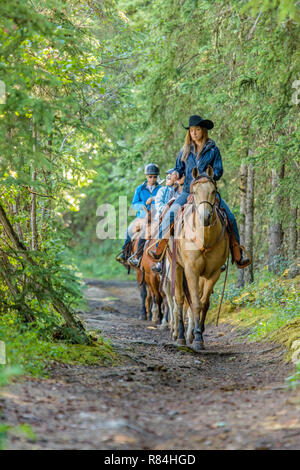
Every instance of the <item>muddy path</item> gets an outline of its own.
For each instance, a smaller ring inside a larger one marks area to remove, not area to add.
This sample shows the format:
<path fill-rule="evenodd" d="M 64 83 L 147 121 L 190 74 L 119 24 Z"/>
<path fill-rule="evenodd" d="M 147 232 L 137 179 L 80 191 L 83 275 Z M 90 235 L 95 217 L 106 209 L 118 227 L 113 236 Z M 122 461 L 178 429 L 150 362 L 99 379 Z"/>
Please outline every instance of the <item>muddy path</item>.
<path fill-rule="evenodd" d="M 168 331 L 155 328 L 152 324 L 137 319 L 141 301 L 135 283 L 89 281 L 86 292 L 91 312 L 82 316 L 90 328 L 101 330 L 104 336 L 110 338 L 121 359 L 120 364 L 113 367 L 53 366 L 50 379 L 29 379 L 11 386 L 1 400 L 1 406 L 6 420 L 11 424 L 25 423 L 30 425 L 38 437 L 36 442 L 24 437 L 10 436 L 9 445 L 10 449 L 254 449 L 300 449 L 300 401 L 295 392 L 286 391 L 283 380 L 295 369 L 284 361 L 284 351 L 274 344 L 260 343 L 250 343 L 233 327 L 222 323 L 218 328 L 208 324 L 205 334 L 206 352 L 199 354 L 179 348 L 170 342 Z"/>

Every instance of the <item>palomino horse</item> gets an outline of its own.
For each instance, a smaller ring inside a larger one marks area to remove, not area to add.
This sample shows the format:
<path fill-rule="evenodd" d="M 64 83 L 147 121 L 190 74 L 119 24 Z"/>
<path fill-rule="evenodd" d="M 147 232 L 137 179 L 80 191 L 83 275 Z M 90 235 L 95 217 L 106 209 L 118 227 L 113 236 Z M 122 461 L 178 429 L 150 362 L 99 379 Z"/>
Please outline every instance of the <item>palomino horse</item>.
<path fill-rule="evenodd" d="M 224 221 L 217 211 L 217 191 L 216 184 L 213 178 L 213 169 L 208 167 L 207 172 L 199 175 L 198 168 L 193 169 L 193 179 L 190 189 L 193 199 L 192 204 L 185 205 L 184 216 L 184 225 L 179 227 L 177 239 L 175 243 L 176 262 L 175 285 L 175 293 L 176 307 L 174 313 L 177 317 L 178 333 L 177 343 L 182 344 L 186 343 L 184 328 L 183 309 L 186 294 L 189 298 L 190 307 L 189 314 L 188 341 L 195 351 L 204 349 L 203 333 L 206 315 L 209 308 L 209 300 L 214 286 L 221 274 L 221 268 L 228 258 L 229 248 L 229 240 Z M 187 289 L 183 289 L 186 282 Z M 176 233 L 176 223 L 175 225 L 175 237 Z"/>

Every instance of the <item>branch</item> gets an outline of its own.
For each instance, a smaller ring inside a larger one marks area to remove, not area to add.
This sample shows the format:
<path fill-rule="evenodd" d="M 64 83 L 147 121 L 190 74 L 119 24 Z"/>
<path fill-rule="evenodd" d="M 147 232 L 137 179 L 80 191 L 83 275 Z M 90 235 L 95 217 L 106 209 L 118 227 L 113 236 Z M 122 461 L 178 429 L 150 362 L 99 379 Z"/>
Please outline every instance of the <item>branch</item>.
<path fill-rule="evenodd" d="M 261 11 L 260 11 L 250 31 L 247 38 L 248 40 L 251 39 L 257 24 L 260 17 L 262 13 Z"/>
<path fill-rule="evenodd" d="M 51 198 L 55 200 L 55 197 L 51 195 L 46 195 L 38 193 L 32 190 L 29 186 L 22 185 L 20 185 L 26 189 L 32 194 L 42 197 L 47 198 Z"/>
<path fill-rule="evenodd" d="M 177 71 L 179 71 L 187 65 L 196 57 L 200 55 L 200 53 L 196 53 L 198 54 L 195 54 L 187 61 L 183 64 L 181 66 L 177 67 Z"/>

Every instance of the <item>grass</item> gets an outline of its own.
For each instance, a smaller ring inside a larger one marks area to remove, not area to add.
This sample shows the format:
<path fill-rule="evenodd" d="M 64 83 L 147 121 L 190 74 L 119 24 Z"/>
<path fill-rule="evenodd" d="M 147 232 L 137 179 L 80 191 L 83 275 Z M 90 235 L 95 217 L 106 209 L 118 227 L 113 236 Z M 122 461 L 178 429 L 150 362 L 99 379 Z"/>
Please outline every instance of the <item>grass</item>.
<path fill-rule="evenodd" d="M 19 323 L 17 317 L 13 314 L 6 314 L 1 316 L 0 321 L 0 339 L 6 343 L 7 363 L 12 366 L 16 365 L 20 367 L 23 374 L 29 374 L 35 376 L 48 376 L 49 364 L 54 361 L 70 364 L 97 365 L 102 365 L 111 364 L 117 362 L 117 357 L 110 343 L 98 334 L 93 345 L 72 344 L 65 341 L 54 341 L 44 337 L 44 331 L 37 327 L 27 327 Z"/>
<path fill-rule="evenodd" d="M 257 273 L 257 280 L 251 284 L 242 289 L 237 289 L 232 279 L 227 288 L 227 292 L 221 312 L 221 321 L 230 322 L 238 328 L 246 330 L 249 339 L 255 341 L 266 339 L 280 343 L 286 346 L 288 350 L 288 357 L 290 358 L 292 354 L 292 347 L 294 342 L 300 339 L 300 274 L 293 279 L 287 279 L 288 269 L 282 275 L 277 277 L 268 273 L 265 269 Z M 216 318 L 222 285 L 220 284 L 213 295 L 212 309 L 209 313 L 209 320 L 213 322 Z"/>

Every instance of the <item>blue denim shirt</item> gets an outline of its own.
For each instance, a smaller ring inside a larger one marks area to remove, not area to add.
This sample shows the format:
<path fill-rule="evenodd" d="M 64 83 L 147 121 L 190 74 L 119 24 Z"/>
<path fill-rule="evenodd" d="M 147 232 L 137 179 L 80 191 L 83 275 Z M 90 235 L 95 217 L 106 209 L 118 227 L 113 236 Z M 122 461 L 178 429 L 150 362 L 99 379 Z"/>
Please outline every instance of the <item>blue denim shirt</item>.
<path fill-rule="evenodd" d="M 176 192 L 174 187 L 170 186 L 164 186 L 159 189 L 159 190 L 155 198 L 155 207 L 159 215 L 160 214 L 161 214 L 164 208 L 171 198 L 176 197 Z"/>
<path fill-rule="evenodd" d="M 193 143 L 191 146 L 190 152 L 186 160 L 187 161 L 182 161 L 181 158 L 183 154 L 183 148 L 180 152 L 176 160 L 175 169 L 178 173 L 180 178 L 185 174 L 185 180 L 183 188 L 183 191 L 190 192 L 190 185 L 193 178 L 192 173 L 194 167 L 197 167 L 200 173 L 204 172 L 209 165 L 213 168 L 214 178 L 216 181 L 220 179 L 223 173 L 223 169 L 222 160 L 220 152 L 218 148 L 213 140 L 209 138 L 206 142 L 197 160 L 196 156 Z"/>
<path fill-rule="evenodd" d="M 144 209 L 143 210 L 143 206 L 146 206 L 149 211 L 151 206 L 151 205 L 155 203 L 155 199 L 151 202 L 151 204 L 146 205 L 146 201 L 147 201 L 149 197 L 151 197 L 155 198 L 155 197 L 158 191 L 161 187 L 161 185 L 157 183 L 156 186 L 152 192 L 151 194 L 147 187 L 147 181 L 145 181 L 145 182 L 137 187 L 132 201 L 132 207 L 136 210 L 138 211 L 136 215 L 136 217 L 145 217 L 146 213 Z"/>

